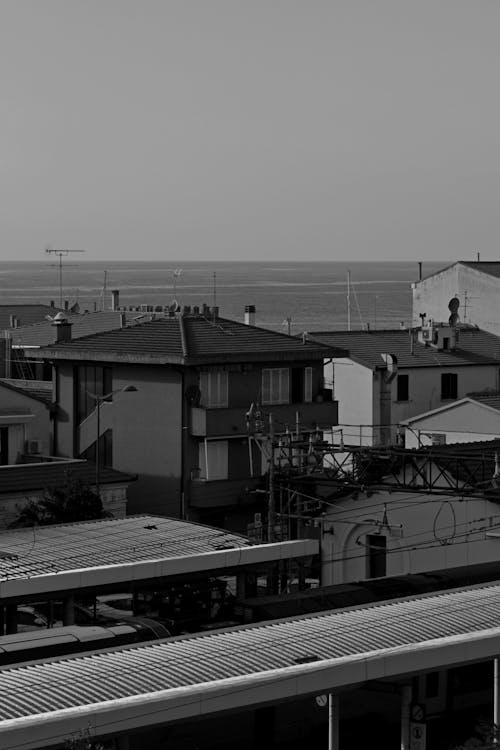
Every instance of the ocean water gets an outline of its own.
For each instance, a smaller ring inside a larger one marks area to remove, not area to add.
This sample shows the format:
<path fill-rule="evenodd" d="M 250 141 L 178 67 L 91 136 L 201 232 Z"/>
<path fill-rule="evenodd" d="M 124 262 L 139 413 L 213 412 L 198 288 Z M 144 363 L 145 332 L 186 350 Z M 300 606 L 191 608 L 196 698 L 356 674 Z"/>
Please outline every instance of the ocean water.
<path fill-rule="evenodd" d="M 376 329 L 400 326 L 400 322 L 409 323 L 411 314 L 411 284 L 418 276 L 418 264 L 405 262 L 271 262 L 267 263 L 229 262 L 93 262 L 63 257 L 63 298 L 73 303 L 78 300 L 82 309 L 101 309 L 102 305 L 110 307 L 110 289 L 120 289 L 120 305 L 169 304 L 175 299 L 183 305 L 217 304 L 222 316 L 243 320 L 245 304 L 256 305 L 256 325 L 287 331 L 287 318 L 291 318 L 291 331 L 296 334 L 306 330 L 343 329 L 347 323 L 347 272 L 351 271 L 351 324 L 353 329 L 361 328 L 368 323 Z M 0 262 L 0 303 L 59 302 L 59 270 L 53 258 L 38 262 Z M 424 276 L 446 266 L 446 262 L 424 263 Z M 176 269 L 181 269 L 180 275 L 175 276 Z M 107 293 L 103 294 L 105 278 Z"/>

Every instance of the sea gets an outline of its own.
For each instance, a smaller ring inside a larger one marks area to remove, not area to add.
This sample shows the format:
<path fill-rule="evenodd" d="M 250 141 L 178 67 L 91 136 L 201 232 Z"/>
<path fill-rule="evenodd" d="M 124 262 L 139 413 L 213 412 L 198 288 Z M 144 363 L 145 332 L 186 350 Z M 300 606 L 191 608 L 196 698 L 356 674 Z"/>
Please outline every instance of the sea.
<path fill-rule="evenodd" d="M 142 304 L 169 305 L 176 301 L 181 305 L 218 304 L 221 316 L 243 321 L 245 305 L 253 304 L 256 308 L 256 325 L 294 334 L 309 331 L 346 329 L 348 316 L 347 280 L 350 275 L 350 308 L 352 330 L 368 326 L 373 329 L 393 328 L 411 322 L 412 284 L 418 277 L 418 264 L 407 262 L 249 262 L 117 261 L 75 261 L 68 255 L 62 258 L 62 298 L 72 305 L 78 301 L 81 310 L 110 309 L 112 289 L 120 290 L 120 305 L 135 306 Z M 61 290 L 58 262 L 53 256 L 45 262 L 0 262 L 0 303 L 59 303 Z M 424 263 L 423 274 L 428 275 L 449 264 L 445 261 Z"/>

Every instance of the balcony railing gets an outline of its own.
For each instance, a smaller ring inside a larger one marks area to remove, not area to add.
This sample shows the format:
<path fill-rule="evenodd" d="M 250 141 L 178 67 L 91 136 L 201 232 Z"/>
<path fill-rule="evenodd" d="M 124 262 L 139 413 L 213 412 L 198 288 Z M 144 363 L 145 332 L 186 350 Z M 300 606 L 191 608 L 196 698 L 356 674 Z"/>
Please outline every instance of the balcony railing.
<path fill-rule="evenodd" d="M 332 426 L 338 424 L 338 402 L 334 401 L 280 405 L 264 406 L 262 410 L 264 414 L 273 413 L 276 433 L 283 432 L 286 424 L 292 431 L 295 427 L 298 413 L 302 428 L 306 429 L 317 425 L 321 427 Z M 192 407 L 191 412 L 190 432 L 193 436 L 204 437 L 220 437 L 247 433 L 246 412 L 245 408 L 214 408 Z"/>

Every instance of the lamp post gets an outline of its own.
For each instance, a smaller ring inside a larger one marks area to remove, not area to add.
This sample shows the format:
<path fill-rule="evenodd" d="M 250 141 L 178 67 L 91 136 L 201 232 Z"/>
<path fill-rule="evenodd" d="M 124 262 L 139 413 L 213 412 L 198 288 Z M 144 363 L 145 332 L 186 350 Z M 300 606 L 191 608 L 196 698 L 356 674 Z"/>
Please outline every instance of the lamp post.
<path fill-rule="evenodd" d="M 95 490 L 98 497 L 100 497 L 100 410 L 101 404 L 109 399 L 113 396 L 119 393 L 137 392 L 138 389 L 133 385 L 127 385 L 127 386 L 111 391 L 104 395 L 95 394 L 87 391 L 87 395 L 94 399 L 96 404 L 96 452 L 95 459 L 96 463 L 95 482 Z"/>

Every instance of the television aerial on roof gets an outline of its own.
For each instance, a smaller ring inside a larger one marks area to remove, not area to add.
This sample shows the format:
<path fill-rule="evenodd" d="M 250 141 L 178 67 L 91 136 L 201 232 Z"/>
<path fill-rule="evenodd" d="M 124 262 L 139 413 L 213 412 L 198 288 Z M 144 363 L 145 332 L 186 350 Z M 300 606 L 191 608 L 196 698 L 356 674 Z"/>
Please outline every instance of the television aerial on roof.
<path fill-rule="evenodd" d="M 67 256 L 71 253 L 81 253 L 86 252 L 82 249 L 55 249 L 48 246 L 45 249 L 45 253 L 49 254 L 53 254 L 59 257 L 59 263 L 55 265 L 59 268 L 59 307 L 62 308 L 63 306 L 63 293 L 62 274 L 63 264 L 62 259 Z"/>

